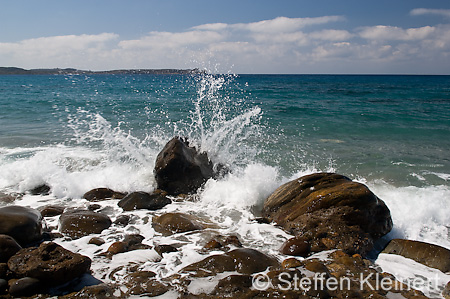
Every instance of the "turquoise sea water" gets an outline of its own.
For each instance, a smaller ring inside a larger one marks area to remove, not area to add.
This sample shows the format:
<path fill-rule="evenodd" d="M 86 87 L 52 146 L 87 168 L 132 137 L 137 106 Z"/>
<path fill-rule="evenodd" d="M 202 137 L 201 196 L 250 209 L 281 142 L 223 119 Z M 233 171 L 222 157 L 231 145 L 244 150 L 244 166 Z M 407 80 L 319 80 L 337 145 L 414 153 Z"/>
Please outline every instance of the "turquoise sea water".
<path fill-rule="evenodd" d="M 365 184 L 379 197 L 385 201 L 391 212 L 394 228 L 385 238 L 405 238 L 437 244 L 450 249 L 450 76 L 343 76 L 321 75 L 198 75 L 192 76 L 136 75 L 0 76 L 0 193 L 15 194 L 26 193 L 13 203 L 36 208 L 49 204 L 75 208 L 88 208 L 89 204 L 81 195 L 94 188 L 107 187 L 121 192 L 152 191 L 156 186 L 152 171 L 157 154 L 174 135 L 187 136 L 192 145 L 208 153 L 212 161 L 227 164 L 231 172 L 219 180 L 210 179 L 191 201 L 174 202 L 160 211 L 122 211 L 114 200 L 99 202 L 102 211 L 113 219 L 125 213 L 133 217 L 133 223 L 125 227 L 113 226 L 99 235 L 107 241 L 102 248 L 88 244 L 89 237 L 73 240 L 62 238 L 54 240 L 68 249 L 93 258 L 92 272 L 95 278 L 104 277 L 105 282 L 120 282 L 120 278 L 110 281 L 112 273 L 131 262 L 139 264 L 141 270 L 152 270 L 160 277 L 170 276 L 185 266 L 203 258 L 201 234 L 184 234 L 181 239 L 161 236 L 150 225 L 149 218 L 167 212 L 183 212 L 206 218 L 220 227 L 214 231 L 223 235 L 236 234 L 244 245 L 284 259 L 278 249 L 290 236 L 275 226 L 255 223 L 254 219 L 265 199 L 281 184 L 312 172 L 327 171 L 337 172 Z M 97 253 L 129 233 L 139 233 L 145 237 L 144 244 L 183 244 L 176 253 L 154 260 L 153 251 L 132 252 L 128 255 L 111 260 L 98 259 Z M 416 277 L 432 277 L 432 270 L 408 262 L 380 257 L 375 262 L 402 281 Z M 25 192 L 44 183 L 52 187 L 49 196 L 35 196 Z M 442 278 L 436 289 L 426 291 L 427 295 L 437 299 L 449 276 L 441 273 Z M 49 226 L 58 229 L 58 217 L 45 219 Z"/>
<path fill-rule="evenodd" d="M 282 174 L 289 175 L 306 165 L 325 170 L 331 167 L 344 174 L 371 180 L 381 179 L 398 186 L 450 185 L 450 76 L 344 76 L 322 75 L 256 75 L 218 76 L 207 78 L 186 76 L 118 75 L 94 75 L 87 76 L 0 76 L 0 147 L 8 149 L 63 145 L 103 146 L 112 140 L 102 140 L 92 127 L 102 118 L 112 131 L 120 131 L 127 134 L 142 145 L 156 150 L 173 135 L 191 135 L 198 143 L 204 137 L 223 144 L 213 144 L 213 150 L 233 153 L 230 157 L 220 156 L 227 163 L 261 162 L 279 168 Z M 253 109 L 261 109 L 250 116 L 250 124 L 239 123 L 244 127 L 241 136 L 216 136 L 223 123 Z"/>

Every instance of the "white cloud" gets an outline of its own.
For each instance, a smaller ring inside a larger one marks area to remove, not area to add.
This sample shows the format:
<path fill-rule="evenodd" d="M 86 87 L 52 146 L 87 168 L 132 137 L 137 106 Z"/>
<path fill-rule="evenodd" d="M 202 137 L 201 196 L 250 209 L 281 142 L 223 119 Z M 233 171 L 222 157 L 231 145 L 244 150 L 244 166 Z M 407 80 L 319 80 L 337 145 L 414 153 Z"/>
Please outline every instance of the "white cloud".
<path fill-rule="evenodd" d="M 15 66 L 27 68 L 54 67 L 70 67 L 99 70 L 122 68 L 186 68 L 210 66 L 212 61 L 223 66 L 215 71 L 229 72 L 231 64 L 235 72 L 260 72 L 264 73 L 279 72 L 295 73 L 340 72 L 359 72 L 363 73 L 382 72 L 400 66 L 405 69 L 416 73 L 433 72 L 448 73 L 445 66 L 450 64 L 450 24 L 413 28 L 403 28 L 391 26 L 376 26 L 344 30 L 335 28 L 332 22 L 343 21 L 344 17 L 334 16 L 325 16 L 318 18 L 290 18 L 282 17 L 258 22 L 234 24 L 218 23 L 200 25 L 181 32 L 150 32 L 137 39 L 127 39 L 113 33 L 103 33 L 95 35 L 71 35 L 35 38 L 13 43 L 0 43 L 0 65 Z"/>
<path fill-rule="evenodd" d="M 450 9 L 430 9 L 422 8 L 418 8 L 410 11 L 410 15 L 414 16 L 427 15 L 427 14 L 444 16 L 445 17 L 450 18 Z"/>
<path fill-rule="evenodd" d="M 402 28 L 390 26 L 386 26 L 378 25 L 380 26 L 367 27 L 363 28 L 359 34 L 363 38 L 373 40 L 401 40 L 405 41 L 412 40 L 423 40 L 429 36 L 435 31 L 435 27 L 428 26 L 417 28 L 402 29 Z"/>

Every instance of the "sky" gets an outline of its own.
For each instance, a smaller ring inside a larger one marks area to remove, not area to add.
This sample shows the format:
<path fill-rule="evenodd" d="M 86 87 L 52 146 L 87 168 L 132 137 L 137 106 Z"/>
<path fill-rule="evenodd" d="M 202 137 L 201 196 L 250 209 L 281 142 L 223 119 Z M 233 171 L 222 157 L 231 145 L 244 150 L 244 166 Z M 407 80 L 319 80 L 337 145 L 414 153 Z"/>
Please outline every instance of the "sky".
<path fill-rule="evenodd" d="M 217 73 L 228 73 L 345 74 L 450 74 L 450 0 L 379 0 L 375 1 L 357 0 L 238 0 L 190 0 L 126 0 L 0 0 L 0 66 L 11 66 L 25 68 L 74 68 L 86 70 L 188 68 L 198 68 Z"/>

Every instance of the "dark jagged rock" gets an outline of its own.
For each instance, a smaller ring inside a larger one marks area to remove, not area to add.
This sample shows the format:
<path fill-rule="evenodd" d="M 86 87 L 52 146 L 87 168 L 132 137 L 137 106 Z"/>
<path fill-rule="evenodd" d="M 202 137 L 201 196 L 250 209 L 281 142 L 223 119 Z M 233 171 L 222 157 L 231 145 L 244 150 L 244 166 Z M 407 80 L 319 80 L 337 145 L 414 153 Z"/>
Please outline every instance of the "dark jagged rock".
<path fill-rule="evenodd" d="M 65 208 L 61 206 L 51 205 L 46 205 L 48 206 L 44 206 L 38 209 L 41 213 L 42 217 L 52 217 L 60 215 L 63 213 Z"/>
<path fill-rule="evenodd" d="M 119 207 L 123 208 L 125 211 L 129 211 L 139 209 L 158 210 L 171 203 L 171 200 L 167 197 L 166 197 L 164 193 L 160 192 L 155 192 L 151 194 L 144 192 L 132 192 L 126 196 L 118 203 Z"/>
<path fill-rule="evenodd" d="M 11 236 L 5 235 L 0 235 L 0 263 L 6 263 L 10 257 L 14 255 L 16 253 L 22 248 Z"/>
<path fill-rule="evenodd" d="M 175 247 L 171 245 L 168 245 L 162 244 L 160 245 L 156 245 L 154 248 L 157 253 L 161 256 L 165 253 L 176 252 L 179 250 Z"/>
<path fill-rule="evenodd" d="M 12 203 L 16 200 L 16 196 L 13 196 L 9 194 L 6 194 L 2 192 L 0 192 L 0 203 L 4 203 L 8 204 Z"/>
<path fill-rule="evenodd" d="M 166 144 L 162 151 L 158 154 L 154 168 L 155 178 L 159 189 L 166 191 L 169 195 L 173 195 L 194 193 L 210 178 L 214 176 L 213 164 L 209 159 L 206 153 L 199 153 L 195 148 L 190 146 L 187 140 L 179 137 L 175 137 Z"/>
<path fill-rule="evenodd" d="M 51 190 L 51 187 L 46 184 L 42 184 L 42 185 L 36 187 L 30 190 L 30 193 L 33 195 L 49 195 Z"/>
<path fill-rule="evenodd" d="M 166 235 L 170 235 L 176 233 L 181 233 L 185 232 L 198 230 L 202 230 L 204 227 L 194 216 L 186 214 L 180 213 L 167 213 L 158 217 L 154 217 L 152 221 L 153 228 L 157 231 Z"/>
<path fill-rule="evenodd" d="M 124 198 L 126 194 L 125 193 L 117 192 L 108 188 L 97 188 L 91 190 L 87 192 L 83 195 L 83 198 L 89 201 L 99 201 L 107 199 L 120 199 Z"/>
<path fill-rule="evenodd" d="M 440 246 L 417 241 L 408 240 L 402 239 L 392 239 L 386 247 L 382 252 L 383 253 L 400 255 L 404 257 L 412 259 L 429 267 L 435 268 L 440 270 L 445 273 L 450 271 L 450 250 Z"/>
<path fill-rule="evenodd" d="M 33 209 L 20 206 L 8 206 L 0 208 L 0 234 L 8 235 L 14 238 L 22 247 L 36 242 L 42 239 L 42 217 L 39 211 Z"/>
<path fill-rule="evenodd" d="M 220 255 L 212 255 L 196 263 L 189 265 L 182 269 L 182 272 L 195 272 L 194 276 L 202 277 L 209 276 L 228 271 L 236 271 L 242 274 L 251 274 L 263 271 L 270 267 L 278 267 L 279 263 L 276 259 L 256 250 L 247 248 L 239 248 Z"/>
<path fill-rule="evenodd" d="M 35 278 L 46 284 L 53 285 L 63 284 L 85 273 L 90 269 L 91 261 L 88 257 L 72 252 L 53 242 L 44 242 L 37 248 L 26 248 L 22 249 L 9 259 L 8 266 L 12 272 L 19 277 L 30 277 Z"/>
<path fill-rule="evenodd" d="M 115 220 L 113 223 L 120 226 L 125 226 L 129 224 L 131 219 L 132 218 L 128 215 L 119 215 Z"/>
<path fill-rule="evenodd" d="M 112 222 L 108 216 L 103 214 L 90 211 L 83 210 L 79 211 L 68 212 L 61 215 L 59 220 L 60 224 L 60 232 L 73 238 L 78 238 L 92 234 L 98 234 L 111 226 Z"/>
<path fill-rule="evenodd" d="M 383 201 L 371 192 L 365 185 L 355 182 L 344 176 L 331 173 L 317 173 L 296 179 L 281 186 L 271 195 L 266 199 L 263 209 L 263 216 L 281 226 L 288 232 L 302 237 L 311 244 L 311 252 L 317 252 L 330 249 L 341 249 L 349 253 L 356 253 L 365 254 L 372 249 L 374 241 L 389 232 L 392 228 L 392 221 L 389 210 Z"/>
<path fill-rule="evenodd" d="M 216 235 L 209 241 L 205 244 L 203 248 L 208 250 L 211 249 L 216 249 L 221 248 L 226 250 L 230 249 L 230 246 L 238 247 L 242 247 L 242 244 L 237 236 L 232 235 L 226 236 L 220 235 Z"/>

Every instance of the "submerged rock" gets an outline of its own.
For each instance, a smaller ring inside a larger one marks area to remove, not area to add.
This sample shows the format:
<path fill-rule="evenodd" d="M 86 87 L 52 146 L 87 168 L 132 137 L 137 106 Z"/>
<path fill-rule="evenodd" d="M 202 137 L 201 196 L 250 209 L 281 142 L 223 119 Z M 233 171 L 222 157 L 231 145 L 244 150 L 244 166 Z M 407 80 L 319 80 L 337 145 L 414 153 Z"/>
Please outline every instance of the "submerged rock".
<path fill-rule="evenodd" d="M 154 217 L 152 222 L 153 228 L 157 231 L 166 235 L 172 235 L 170 234 L 180 233 L 204 229 L 204 225 L 201 224 L 194 216 L 186 214 L 180 213 L 167 213 L 158 217 Z"/>
<path fill-rule="evenodd" d="M 9 287 L 9 294 L 14 297 L 21 297 L 26 296 L 26 297 L 35 295 L 41 293 L 44 289 L 42 282 L 35 278 L 29 277 L 24 277 L 24 278 L 12 280 Z"/>
<path fill-rule="evenodd" d="M 46 243 L 44 242 L 37 248 L 26 248 L 22 249 L 9 259 L 8 264 L 9 269 L 16 275 L 20 277 L 31 277 L 37 279 L 46 284 L 51 285 L 56 285 L 63 284 L 85 273 L 90 269 L 91 261 L 88 257 L 72 252 L 55 243 L 51 242 Z"/>
<path fill-rule="evenodd" d="M 73 238 L 78 238 L 92 234 L 99 234 L 105 229 L 109 228 L 112 223 L 111 219 L 106 215 L 103 214 L 85 210 L 79 211 L 68 212 L 61 215 L 59 220 L 60 224 L 60 232 Z"/>
<path fill-rule="evenodd" d="M 42 185 L 36 187 L 30 190 L 30 193 L 33 195 L 49 195 L 51 190 L 51 187 L 46 184 L 42 184 Z"/>
<path fill-rule="evenodd" d="M 159 189 L 166 191 L 169 195 L 173 195 L 194 193 L 210 178 L 214 176 L 213 164 L 209 159 L 206 153 L 199 153 L 195 148 L 190 146 L 187 140 L 179 137 L 175 137 L 169 141 L 158 155 L 156 161 L 154 171 L 157 184 Z"/>
<path fill-rule="evenodd" d="M 83 195 L 83 198 L 89 201 L 99 201 L 107 199 L 120 199 L 124 198 L 126 194 L 125 193 L 117 192 L 108 188 L 97 188 L 91 190 L 87 192 Z"/>
<path fill-rule="evenodd" d="M 19 250 L 23 248 L 10 236 L 1 234 L 0 237 L 0 263 L 6 263 L 11 256 L 12 256 L 19 251 Z"/>
<path fill-rule="evenodd" d="M 158 210 L 171 203 L 171 200 L 162 192 L 155 192 L 151 194 L 144 192 L 132 192 L 126 196 L 118 203 L 119 207 L 123 208 L 124 211 L 129 211 L 139 209 Z"/>
<path fill-rule="evenodd" d="M 22 247 L 36 242 L 42 240 L 42 217 L 39 211 L 33 209 L 20 206 L 8 206 L 0 208 L 0 234 L 8 235 L 14 238 Z"/>
<path fill-rule="evenodd" d="M 402 239 L 392 239 L 386 247 L 381 253 L 394 254 L 399 255 L 413 260 L 426 266 L 438 269 L 445 273 L 450 271 L 450 250 L 440 246 L 417 241 L 408 240 Z"/>
<path fill-rule="evenodd" d="M 392 228 L 392 221 L 389 210 L 383 201 L 376 196 L 364 185 L 353 181 L 342 175 L 330 173 L 318 173 L 302 177 L 282 185 L 271 195 L 266 199 L 263 209 L 263 216 L 279 225 L 290 233 L 300 236 L 310 243 L 312 253 L 330 249 L 341 249 L 349 253 L 358 253 L 365 254 L 372 249 L 374 241 L 389 232 Z"/>

